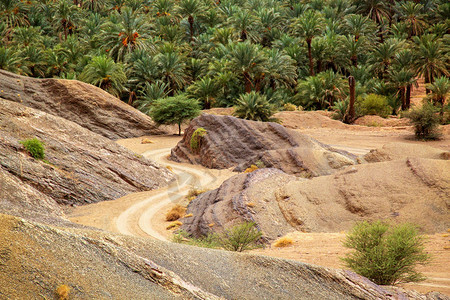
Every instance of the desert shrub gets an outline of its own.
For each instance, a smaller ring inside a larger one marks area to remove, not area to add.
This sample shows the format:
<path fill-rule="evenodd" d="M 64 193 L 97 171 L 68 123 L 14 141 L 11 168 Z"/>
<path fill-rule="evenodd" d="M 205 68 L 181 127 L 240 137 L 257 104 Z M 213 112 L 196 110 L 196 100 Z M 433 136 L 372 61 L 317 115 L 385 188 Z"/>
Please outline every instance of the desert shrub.
<path fill-rule="evenodd" d="M 345 118 L 347 114 L 347 111 L 349 103 L 349 99 L 343 99 L 345 100 L 337 101 L 332 107 L 332 108 L 334 112 L 332 116 L 333 119 L 343 121 Z"/>
<path fill-rule="evenodd" d="M 263 234 L 256 228 L 256 224 L 253 222 L 244 222 L 244 223 L 236 225 L 229 229 L 224 230 L 219 236 L 220 238 L 220 243 L 223 248 L 227 250 L 241 252 L 245 250 L 253 249 L 258 247 L 257 241 L 258 242 Z"/>
<path fill-rule="evenodd" d="M 258 166 L 257 166 L 253 164 L 251 166 L 244 170 L 244 173 L 250 173 L 259 169 Z"/>
<path fill-rule="evenodd" d="M 45 152 L 44 143 L 39 140 L 40 139 L 34 138 L 33 139 L 29 139 L 18 142 L 21 143 L 30 154 L 30 155 L 36 159 L 44 159 L 45 157 Z"/>
<path fill-rule="evenodd" d="M 416 108 L 404 115 L 409 118 L 413 124 L 415 129 L 415 134 L 417 138 L 428 140 L 434 139 L 438 139 L 440 137 L 440 133 L 438 132 L 438 128 L 440 120 L 439 116 L 436 113 L 436 109 L 433 105 L 429 103 L 425 103 L 421 108 Z"/>
<path fill-rule="evenodd" d="M 218 235 L 215 233 L 209 233 L 208 235 L 197 238 L 195 238 L 189 235 L 190 234 L 183 230 L 180 230 L 174 234 L 172 240 L 177 243 L 181 243 L 195 246 L 199 247 L 210 248 L 220 248 L 220 243 Z"/>
<path fill-rule="evenodd" d="M 182 222 L 178 221 L 173 221 L 175 222 L 171 222 L 166 228 L 168 230 L 177 228 L 182 225 Z"/>
<path fill-rule="evenodd" d="M 276 240 L 273 245 L 275 247 L 285 247 L 293 245 L 294 242 L 292 238 L 290 237 L 284 236 L 286 237 L 282 237 Z"/>
<path fill-rule="evenodd" d="M 369 94 L 368 96 L 361 101 L 356 103 L 359 105 L 359 108 L 362 115 L 376 115 L 380 116 L 384 118 L 388 116 L 391 112 L 391 111 L 390 107 L 388 103 L 387 97 L 380 95 L 373 94 Z"/>
<path fill-rule="evenodd" d="M 296 105 L 295 105 L 291 103 L 285 103 L 283 106 L 283 110 L 286 111 L 296 111 L 297 109 Z"/>
<path fill-rule="evenodd" d="M 183 217 L 186 211 L 186 208 L 178 204 L 177 204 L 174 206 L 167 212 L 166 217 L 166 221 L 175 221 Z"/>
<path fill-rule="evenodd" d="M 415 266 L 419 264 L 424 264 L 429 261 L 430 257 L 424 250 L 424 240 L 422 236 L 418 235 L 418 231 L 416 227 L 410 224 L 404 224 L 393 226 L 380 221 L 370 223 L 366 222 L 357 223 L 347 235 L 343 246 L 355 250 L 342 259 L 347 266 L 357 273 L 370 279 L 376 283 L 382 285 L 392 285 L 403 282 L 411 282 L 423 280 L 423 276 L 415 270 Z"/>
<path fill-rule="evenodd" d="M 68 286 L 64 284 L 59 286 L 58 287 L 55 292 L 56 295 L 58 300 L 65 300 L 69 299 L 69 295 L 71 288 Z"/>
<path fill-rule="evenodd" d="M 201 145 L 202 137 L 203 137 L 207 134 L 207 130 L 201 127 L 200 127 L 196 129 L 192 135 L 190 141 L 190 146 L 193 151 L 196 152 L 198 151 Z"/>
<path fill-rule="evenodd" d="M 259 160 L 258 159 L 255 163 L 255 164 L 259 169 L 266 168 L 266 167 L 263 161 Z"/>
<path fill-rule="evenodd" d="M 239 118 L 250 120 L 267 122 L 275 120 L 271 117 L 275 112 L 274 106 L 268 101 L 266 96 L 253 91 L 250 93 L 242 94 L 238 100 L 235 109 L 234 115 Z"/>
<path fill-rule="evenodd" d="M 208 189 L 202 189 L 194 187 L 193 187 L 188 191 L 188 195 L 187 193 L 186 197 L 189 202 L 193 200 L 200 195 L 208 191 Z"/>

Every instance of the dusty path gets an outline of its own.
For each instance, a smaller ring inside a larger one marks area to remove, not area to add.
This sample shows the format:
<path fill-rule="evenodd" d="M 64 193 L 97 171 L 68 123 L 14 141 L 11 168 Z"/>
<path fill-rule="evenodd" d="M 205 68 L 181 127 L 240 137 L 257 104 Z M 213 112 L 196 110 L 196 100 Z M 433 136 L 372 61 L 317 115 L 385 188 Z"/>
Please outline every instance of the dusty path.
<path fill-rule="evenodd" d="M 170 136 L 149 137 L 153 143 L 147 144 L 141 144 L 142 138 L 122 140 L 117 142 L 141 155 L 171 169 L 175 175 L 175 180 L 168 186 L 154 191 L 131 194 L 115 200 L 77 207 L 68 213 L 69 219 L 74 222 L 107 230 L 134 236 L 151 237 L 165 241 L 172 233 L 164 229 L 166 225 L 164 218 L 165 213 L 172 205 L 183 201 L 184 197 L 192 187 L 207 189 L 216 188 L 226 179 L 235 174 L 228 170 L 211 170 L 200 166 L 173 162 L 167 159 L 170 151 L 180 139 L 180 137 Z"/>

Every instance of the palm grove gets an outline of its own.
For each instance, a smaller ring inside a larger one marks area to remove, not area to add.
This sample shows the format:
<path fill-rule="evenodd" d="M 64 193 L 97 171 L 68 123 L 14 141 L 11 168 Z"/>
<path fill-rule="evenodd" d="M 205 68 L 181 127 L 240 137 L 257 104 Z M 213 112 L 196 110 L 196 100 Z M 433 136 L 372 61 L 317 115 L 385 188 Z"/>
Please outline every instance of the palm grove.
<path fill-rule="evenodd" d="M 344 119 L 348 111 L 349 95 L 348 76 L 354 76 L 357 113 L 395 114 L 410 107 L 411 90 L 416 87 L 418 78 L 424 78 L 432 102 L 444 112 L 449 89 L 450 41 L 450 3 L 444 0 L 414 1 L 370 0 L 313 0 L 309 1 L 277 0 L 85 0 L 62 1 L 45 0 L 36 1 L 0 0 L 0 68 L 34 77 L 54 77 L 80 80 L 96 85 L 148 114 L 156 102 L 179 97 L 197 100 L 203 108 L 237 106 L 236 112 L 243 118 L 267 121 L 275 110 L 297 105 L 307 109 L 334 109 L 338 118 Z"/>

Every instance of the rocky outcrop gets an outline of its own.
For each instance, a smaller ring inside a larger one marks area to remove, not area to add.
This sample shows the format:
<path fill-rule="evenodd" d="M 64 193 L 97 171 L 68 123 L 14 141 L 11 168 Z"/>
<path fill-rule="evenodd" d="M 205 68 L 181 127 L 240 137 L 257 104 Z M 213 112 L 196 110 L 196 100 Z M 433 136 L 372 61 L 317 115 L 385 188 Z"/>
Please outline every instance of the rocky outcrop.
<path fill-rule="evenodd" d="M 172 151 L 170 159 L 180 162 L 189 162 L 195 164 L 200 164 L 209 168 L 216 168 L 220 169 L 234 167 L 236 171 L 243 171 L 259 160 L 267 167 L 277 168 L 287 173 L 302 177 L 311 177 L 330 174 L 335 170 L 345 166 L 357 163 L 357 158 L 353 155 L 344 151 L 340 151 L 323 144 L 308 136 L 286 128 L 276 123 L 267 123 L 244 120 L 229 116 L 220 116 L 204 114 L 192 121 L 190 125 L 185 131 L 183 138 Z M 207 133 L 201 140 L 201 147 L 195 151 L 190 148 L 191 137 L 195 130 L 201 127 L 206 129 Z"/>
<path fill-rule="evenodd" d="M 85 83 L 74 80 L 50 79 L 38 79 L 17 75 L 0 69 L 0 98 L 12 101 L 58 116 L 76 123 L 85 128 L 111 139 L 127 138 L 162 133 L 155 125 L 152 119 L 99 88 Z"/>
<path fill-rule="evenodd" d="M 23 204 L 34 210 L 36 199 L 42 198 L 42 209 L 37 211 L 47 211 L 55 209 L 53 203 L 49 198 L 60 204 L 71 205 L 77 205 L 115 199 L 130 193 L 154 189 L 167 184 L 174 177 L 167 169 L 159 166 L 129 151 L 121 146 L 70 121 L 9 101 L 0 99 L 0 169 L 2 190 L 0 194 L 3 202 L 18 203 L 23 200 Z M 45 143 L 46 161 L 36 160 L 29 155 L 19 141 L 36 137 Z M 20 191 L 14 191 L 14 186 L 20 186 Z M 3 190 L 3 186 L 10 187 Z"/>
<path fill-rule="evenodd" d="M 449 299 L 443 295 L 432 293 L 425 295 L 399 289 L 390 289 L 377 285 L 350 271 L 328 269 L 298 262 L 260 256 L 213 250 L 151 240 L 117 235 L 99 231 L 58 228 L 0 214 L 0 276 L 1 296 L 6 299 L 43 298 L 52 299 L 57 297 L 57 288 L 63 284 L 70 288 L 69 299 L 426 299 Z"/>
<path fill-rule="evenodd" d="M 379 163 L 350 166 L 331 175 L 318 177 L 307 180 L 294 177 L 273 169 L 263 169 L 247 174 L 236 175 L 223 183 L 218 189 L 200 195 L 189 204 L 187 213 L 194 216 L 182 219 L 182 228 L 194 235 L 206 234 L 210 229 L 217 231 L 243 221 L 254 221 L 266 238 L 273 240 L 294 230 L 308 232 L 336 232 L 350 229 L 356 221 L 381 219 L 396 222 L 409 222 L 419 225 L 424 232 L 432 233 L 443 231 L 450 227 L 450 160 L 411 158 Z"/>

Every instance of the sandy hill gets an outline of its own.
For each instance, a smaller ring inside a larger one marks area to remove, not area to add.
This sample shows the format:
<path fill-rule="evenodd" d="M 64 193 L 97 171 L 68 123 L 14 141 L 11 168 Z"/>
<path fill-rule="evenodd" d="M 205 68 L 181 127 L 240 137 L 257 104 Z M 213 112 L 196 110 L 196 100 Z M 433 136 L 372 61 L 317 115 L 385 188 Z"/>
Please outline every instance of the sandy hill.
<path fill-rule="evenodd" d="M 301 177 L 311 177 L 330 174 L 335 170 L 345 166 L 357 163 L 357 157 L 344 151 L 339 151 L 321 143 L 310 137 L 275 123 L 267 123 L 244 120 L 229 116 L 203 114 L 192 121 L 190 125 L 185 131 L 183 138 L 172 151 L 171 158 L 175 161 L 200 164 L 209 168 L 227 168 L 234 167 L 236 171 L 242 171 L 259 161 L 267 167 L 273 167 Z M 199 128 L 204 128 L 208 132 L 201 139 L 201 146 L 198 151 L 191 149 L 190 143 L 192 135 Z"/>
<path fill-rule="evenodd" d="M 115 199 L 130 193 L 158 188 L 167 184 L 173 177 L 172 173 L 148 160 L 136 155 L 106 138 L 90 131 L 72 122 L 56 116 L 6 100 L 0 99 L 0 183 L 2 187 L 0 191 L 1 211 L 12 213 L 21 210 L 57 216 L 61 214 L 55 203 L 77 205 Z M 32 158 L 18 141 L 36 137 L 45 143 L 46 162 Z"/>
<path fill-rule="evenodd" d="M 76 80 L 48 79 L 40 79 L 22 76 L 5 71 L 0 69 L 0 98 L 12 101 L 58 116 L 76 123 L 96 133 L 112 139 L 135 137 L 158 133 L 162 132 L 149 117 L 99 88 Z"/>

